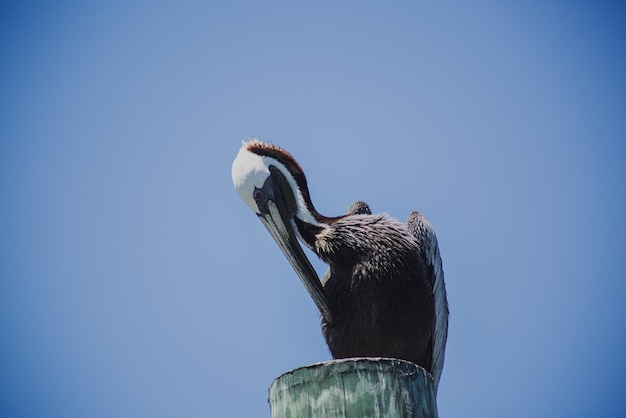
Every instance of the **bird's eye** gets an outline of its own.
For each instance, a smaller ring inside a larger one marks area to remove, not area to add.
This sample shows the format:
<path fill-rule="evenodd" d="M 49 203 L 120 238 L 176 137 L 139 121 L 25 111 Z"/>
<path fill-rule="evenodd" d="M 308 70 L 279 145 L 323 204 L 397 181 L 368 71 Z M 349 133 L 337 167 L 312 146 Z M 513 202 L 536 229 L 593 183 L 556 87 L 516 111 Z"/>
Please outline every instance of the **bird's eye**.
<path fill-rule="evenodd" d="M 253 197 L 255 201 L 259 201 L 262 197 L 262 193 L 263 194 L 261 189 L 255 187 L 254 191 L 253 192 Z"/>

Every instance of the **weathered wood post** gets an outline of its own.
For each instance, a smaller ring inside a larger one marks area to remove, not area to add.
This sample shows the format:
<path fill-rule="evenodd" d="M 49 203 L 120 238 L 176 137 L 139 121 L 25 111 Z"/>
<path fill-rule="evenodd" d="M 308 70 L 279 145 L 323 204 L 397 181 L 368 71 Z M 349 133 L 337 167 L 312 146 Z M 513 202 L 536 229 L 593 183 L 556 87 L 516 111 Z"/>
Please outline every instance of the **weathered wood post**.
<path fill-rule="evenodd" d="M 289 371 L 278 377 L 269 388 L 269 399 L 272 418 L 297 418 L 301 417 L 350 418 L 378 417 L 383 418 L 438 418 L 435 394 L 431 377 L 424 369 L 410 362 L 395 359 L 377 358 L 351 358 L 314 364 Z"/>

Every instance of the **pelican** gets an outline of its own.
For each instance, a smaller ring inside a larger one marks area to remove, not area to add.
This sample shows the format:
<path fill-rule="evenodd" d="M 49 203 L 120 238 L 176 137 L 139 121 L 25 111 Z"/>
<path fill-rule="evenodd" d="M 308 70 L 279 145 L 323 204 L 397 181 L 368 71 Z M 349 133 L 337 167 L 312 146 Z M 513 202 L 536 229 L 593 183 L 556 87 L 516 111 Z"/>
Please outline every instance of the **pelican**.
<path fill-rule="evenodd" d="M 448 325 L 448 310 L 442 263 L 434 229 L 420 212 L 412 212 L 404 224 L 385 214 L 372 214 L 368 205 L 361 201 L 354 202 L 342 216 L 328 217 L 317 212 L 312 202 L 303 170 L 290 153 L 280 147 L 255 139 L 244 141 L 232 165 L 232 180 L 238 194 L 264 224 L 298 275 L 320 312 L 323 334 L 333 358 L 368 357 L 388 357 L 410 361 L 426 369 L 432 377 L 436 394 L 443 367 Z M 328 265 L 329 269 L 321 281 L 299 244 L 299 239 Z"/>

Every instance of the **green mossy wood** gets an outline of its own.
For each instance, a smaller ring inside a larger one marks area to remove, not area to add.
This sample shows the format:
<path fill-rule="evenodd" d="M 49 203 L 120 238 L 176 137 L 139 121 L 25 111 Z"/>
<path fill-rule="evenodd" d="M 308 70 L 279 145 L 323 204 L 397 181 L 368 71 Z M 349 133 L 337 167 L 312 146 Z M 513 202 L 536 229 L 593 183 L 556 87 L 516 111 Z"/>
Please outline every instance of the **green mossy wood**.
<path fill-rule="evenodd" d="M 319 363 L 292 370 L 278 377 L 269 388 L 269 399 L 272 418 L 311 418 L 315 417 L 334 418 L 394 417 L 405 418 L 438 418 L 436 400 L 430 375 L 422 368 L 410 362 L 395 359 L 375 358 L 352 358 Z"/>

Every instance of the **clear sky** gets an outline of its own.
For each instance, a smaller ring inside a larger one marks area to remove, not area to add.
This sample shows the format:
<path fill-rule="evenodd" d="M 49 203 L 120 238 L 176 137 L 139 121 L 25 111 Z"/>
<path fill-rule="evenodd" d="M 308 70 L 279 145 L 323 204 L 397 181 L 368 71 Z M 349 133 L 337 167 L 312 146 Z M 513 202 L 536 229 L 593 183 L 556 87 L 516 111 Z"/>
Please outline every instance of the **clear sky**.
<path fill-rule="evenodd" d="M 233 189 L 229 170 L 243 138 L 254 135 L 288 149 L 305 168 L 316 209 L 327 216 L 338 215 L 357 198 L 404 221 L 412 209 L 424 212 L 437 231 L 443 259 L 451 312 L 447 356 L 437 400 L 441 417 L 610 417 L 626 410 L 626 306 L 626 9 L 618 2 L 540 1 L 506 2 L 273 2 L 44 2 L 12 1 L 0 5 L 0 417 L 268 417 L 267 388 L 276 377 L 289 369 L 329 359 L 315 307 L 278 247 Z M 314 259 L 320 276 L 326 266 Z"/>

